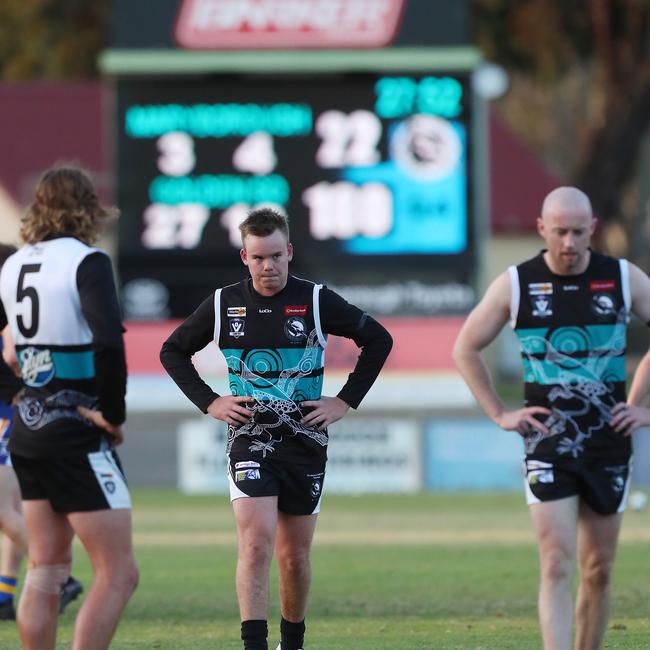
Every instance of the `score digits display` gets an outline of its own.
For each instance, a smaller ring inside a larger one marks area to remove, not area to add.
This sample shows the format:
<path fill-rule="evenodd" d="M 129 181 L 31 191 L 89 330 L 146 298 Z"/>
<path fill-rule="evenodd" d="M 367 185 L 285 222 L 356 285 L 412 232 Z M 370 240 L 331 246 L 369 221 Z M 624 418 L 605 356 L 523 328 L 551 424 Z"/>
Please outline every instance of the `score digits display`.
<path fill-rule="evenodd" d="M 332 283 L 378 283 L 377 273 L 405 280 L 422 277 L 426 264 L 430 278 L 438 274 L 445 281 L 467 282 L 474 254 L 468 191 L 471 171 L 469 139 L 470 105 L 468 78 L 462 75 L 407 75 L 351 74 L 292 78 L 219 76 L 183 81 L 122 81 L 118 83 L 118 204 L 121 208 L 119 262 L 123 286 L 136 281 L 158 282 L 167 294 L 167 306 L 150 317 L 185 316 L 190 293 L 241 279 L 243 273 L 238 254 L 241 244 L 238 226 L 251 209 L 267 204 L 289 215 L 292 240 L 297 248 L 292 272 Z M 185 286 L 191 274 L 192 288 L 182 288 L 173 268 L 181 269 Z"/>

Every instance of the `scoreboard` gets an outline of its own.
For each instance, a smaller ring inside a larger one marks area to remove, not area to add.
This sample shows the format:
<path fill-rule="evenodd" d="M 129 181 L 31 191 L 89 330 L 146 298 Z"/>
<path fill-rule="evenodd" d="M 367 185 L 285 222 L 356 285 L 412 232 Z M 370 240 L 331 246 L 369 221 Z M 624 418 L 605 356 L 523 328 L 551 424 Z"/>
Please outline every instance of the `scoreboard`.
<path fill-rule="evenodd" d="M 247 275 L 238 255 L 241 247 L 238 225 L 252 208 L 270 205 L 288 216 L 294 249 L 291 273 L 348 290 L 392 286 L 399 295 L 415 287 L 424 292 L 441 287 L 460 287 L 460 294 L 447 301 L 429 301 L 428 314 L 461 311 L 470 304 L 475 254 L 472 196 L 471 97 L 468 72 L 405 74 L 390 71 L 319 74 L 222 74 L 158 79 L 122 79 L 117 81 L 117 202 L 120 209 L 118 266 L 126 318 L 154 319 L 187 316 L 214 288 L 238 281 Z M 396 303 L 382 311 L 415 314 L 424 308 Z"/>

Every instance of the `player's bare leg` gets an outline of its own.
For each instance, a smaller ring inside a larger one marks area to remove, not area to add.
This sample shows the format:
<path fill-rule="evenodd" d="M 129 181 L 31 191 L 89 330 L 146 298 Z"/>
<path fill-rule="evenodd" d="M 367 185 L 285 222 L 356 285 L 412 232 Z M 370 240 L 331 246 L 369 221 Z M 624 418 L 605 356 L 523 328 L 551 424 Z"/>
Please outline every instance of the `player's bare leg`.
<path fill-rule="evenodd" d="M 54 512 L 47 500 L 30 500 L 22 502 L 28 541 L 29 567 L 22 591 L 17 614 L 18 628 L 24 650 L 53 650 L 55 646 L 59 606 L 60 590 L 68 575 L 71 561 L 71 546 L 73 531 L 65 515 Z"/>
<path fill-rule="evenodd" d="M 79 611 L 75 624 L 72 646 L 72 650 L 103 650 L 108 647 L 113 636 L 123 610 L 138 583 L 138 573 L 132 547 L 131 509 L 115 509 L 73 513 L 68 514 L 69 522 L 82 543 L 90 559 L 93 571 L 93 582 Z"/>
<path fill-rule="evenodd" d="M 605 516 L 597 514 L 582 502 L 579 509 L 578 531 L 578 550 L 580 581 L 576 604 L 576 650 L 593 650 L 602 647 L 610 611 L 611 577 L 622 519 L 622 513 Z"/>
<path fill-rule="evenodd" d="M 280 512 L 278 518 L 278 526 L 276 542 L 276 554 L 279 570 L 279 579 L 281 610 L 282 616 L 287 620 L 293 622 L 301 622 L 305 616 L 309 591 L 311 583 L 311 571 L 310 552 L 318 515 L 294 516 Z"/>
<path fill-rule="evenodd" d="M 572 647 L 573 625 L 572 578 L 575 570 L 576 552 L 576 532 L 578 513 L 578 496 L 558 500 L 533 504 L 529 508 L 537 537 L 540 562 L 540 581 L 538 605 L 540 622 L 545 650 L 568 650 Z"/>
<path fill-rule="evenodd" d="M 22 513 L 20 497 L 20 489 L 13 468 L 9 466 L 0 466 L 0 522 L 2 530 L 12 541 L 18 549 L 24 553 L 27 551 L 27 545 L 26 532 Z"/>
<path fill-rule="evenodd" d="M 269 572 L 273 551 L 277 522 L 277 496 L 234 499 L 232 503 L 237 525 L 238 543 L 238 556 L 236 578 L 237 593 L 239 602 L 241 621 L 267 619 L 269 592 Z"/>

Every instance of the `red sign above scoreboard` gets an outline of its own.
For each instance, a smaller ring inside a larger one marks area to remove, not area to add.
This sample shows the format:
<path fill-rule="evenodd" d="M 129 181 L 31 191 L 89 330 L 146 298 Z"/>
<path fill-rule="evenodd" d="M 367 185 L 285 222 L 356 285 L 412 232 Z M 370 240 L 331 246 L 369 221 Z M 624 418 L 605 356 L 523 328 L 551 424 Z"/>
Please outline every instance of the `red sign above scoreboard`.
<path fill-rule="evenodd" d="M 175 37 L 180 46 L 190 49 L 276 49 L 299 48 L 374 48 L 389 45 L 395 37 L 406 0 L 284 0 L 183 0 L 175 26 Z"/>

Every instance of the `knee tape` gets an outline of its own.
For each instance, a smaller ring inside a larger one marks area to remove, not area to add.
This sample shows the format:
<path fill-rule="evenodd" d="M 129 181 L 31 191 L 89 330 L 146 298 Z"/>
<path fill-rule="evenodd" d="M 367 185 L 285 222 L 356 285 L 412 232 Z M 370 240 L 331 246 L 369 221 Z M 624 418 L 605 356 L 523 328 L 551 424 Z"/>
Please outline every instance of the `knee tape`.
<path fill-rule="evenodd" d="M 30 565 L 27 571 L 25 581 L 25 586 L 33 588 L 41 592 L 54 595 L 59 595 L 62 587 L 68 578 L 70 573 L 70 564 L 57 564 L 55 565 Z"/>

